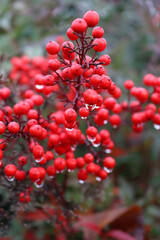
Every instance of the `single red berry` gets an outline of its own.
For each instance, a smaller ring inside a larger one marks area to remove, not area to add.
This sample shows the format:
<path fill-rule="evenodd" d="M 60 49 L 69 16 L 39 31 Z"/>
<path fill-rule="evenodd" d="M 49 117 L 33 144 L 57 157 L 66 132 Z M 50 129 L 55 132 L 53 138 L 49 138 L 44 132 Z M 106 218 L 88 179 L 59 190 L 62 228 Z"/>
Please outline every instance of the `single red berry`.
<path fill-rule="evenodd" d="M 87 128 L 86 132 L 88 137 L 92 138 L 93 140 L 95 138 L 98 132 L 96 127 L 92 126 L 91 126 Z"/>
<path fill-rule="evenodd" d="M 33 95 L 32 98 L 31 98 L 36 106 L 36 105 L 39 106 L 43 104 L 44 101 L 44 98 L 41 95 Z M 50 79 L 47 77 L 47 79 Z M 48 81 L 48 80 L 45 80 Z M 52 81 L 53 79 L 51 81 Z M 45 79 L 45 78 L 44 78 Z M 51 78 L 50 78 L 51 79 Z M 50 81 L 50 80 L 49 81 Z"/>
<path fill-rule="evenodd" d="M 58 53 L 59 53 L 60 49 L 60 47 L 58 43 L 54 41 L 49 41 L 46 46 L 46 49 L 49 54 L 54 55 Z"/>
<path fill-rule="evenodd" d="M 18 159 L 18 164 L 22 165 L 26 165 L 27 163 L 28 162 L 26 157 L 24 156 L 20 156 Z"/>
<path fill-rule="evenodd" d="M 48 67 L 53 71 L 55 71 L 59 69 L 60 67 L 60 61 L 57 59 L 50 59 L 48 63 Z"/>
<path fill-rule="evenodd" d="M 98 100 L 98 96 L 97 92 L 92 89 L 89 89 L 85 91 L 83 95 L 85 103 L 91 105 L 95 105 L 96 104 Z"/>
<path fill-rule="evenodd" d="M 92 10 L 89 10 L 91 11 L 87 11 L 84 15 L 83 18 L 86 22 L 89 28 L 90 27 L 94 27 L 98 24 L 99 20 L 99 16 L 98 13 Z"/>
<path fill-rule="evenodd" d="M 55 80 L 54 76 L 50 75 L 45 75 L 47 76 L 43 77 L 43 84 L 46 86 L 52 86 L 54 84 Z M 32 98 L 35 104 L 37 105 L 34 100 L 35 98 L 35 94 Z M 42 103 L 39 105 L 43 104 L 43 99 L 42 101 L 41 99 Z"/>
<path fill-rule="evenodd" d="M 0 96 L 2 99 L 6 99 L 10 96 L 11 92 L 9 88 L 5 87 L 4 87 L 0 89 Z"/>
<path fill-rule="evenodd" d="M 5 124 L 1 121 L 0 122 L 0 134 L 3 134 L 5 132 L 6 128 Z"/>
<path fill-rule="evenodd" d="M 104 104 L 105 108 L 109 109 L 107 110 L 112 110 L 115 104 L 116 104 L 116 100 L 114 98 L 110 97 L 109 97 L 104 100 Z"/>
<path fill-rule="evenodd" d="M 82 181 L 82 183 L 87 179 L 88 175 L 88 173 L 86 169 L 80 169 L 78 172 L 78 177 L 79 181 Z"/>
<path fill-rule="evenodd" d="M 43 157 L 44 153 L 44 148 L 40 145 L 35 145 L 32 150 L 32 152 L 35 158 L 37 159 L 41 159 Z"/>
<path fill-rule="evenodd" d="M 111 63 L 111 59 L 109 55 L 102 55 L 99 59 L 99 61 L 101 64 L 106 66 L 110 64 Z"/>
<path fill-rule="evenodd" d="M 124 87 L 128 90 L 130 90 L 133 86 L 134 88 L 134 82 L 131 80 L 126 80 L 124 83 Z"/>
<path fill-rule="evenodd" d="M 71 171 L 72 171 L 76 169 L 76 163 L 77 165 L 76 159 L 72 158 L 67 158 L 66 163 L 67 169 Z"/>
<path fill-rule="evenodd" d="M 81 107 L 79 110 L 79 114 L 82 119 L 86 119 L 87 118 L 89 114 L 89 110 L 85 107 Z"/>
<path fill-rule="evenodd" d="M 33 181 L 34 182 L 40 179 L 41 175 L 41 174 L 38 168 L 34 167 L 32 167 L 29 171 L 29 176 L 32 182 Z"/>
<path fill-rule="evenodd" d="M 73 41 L 78 39 L 79 37 L 75 34 L 74 33 L 73 29 L 72 28 L 68 28 L 67 33 L 68 38 Z"/>
<path fill-rule="evenodd" d="M 23 181 L 26 177 L 26 172 L 23 170 L 17 170 L 15 175 L 15 179 L 19 181 Z"/>
<path fill-rule="evenodd" d="M 102 27 L 96 26 L 98 27 L 95 27 L 92 31 L 92 36 L 95 38 L 102 38 L 104 34 L 104 31 Z"/>
<path fill-rule="evenodd" d="M 107 178 L 108 174 L 105 170 L 100 170 L 99 172 L 99 176 L 101 180 L 105 180 Z"/>
<path fill-rule="evenodd" d="M 5 171 L 5 175 L 11 177 L 11 176 L 15 176 L 17 169 L 15 165 L 13 164 L 10 164 L 6 165 L 6 166 L 4 170 Z"/>
<path fill-rule="evenodd" d="M 86 31 L 87 29 L 87 24 L 85 20 L 80 18 L 75 19 L 72 23 L 71 28 L 72 28 L 74 32 L 78 33 L 82 33 Z"/>
<path fill-rule="evenodd" d="M 112 82 L 110 77 L 106 76 L 102 76 L 101 78 L 100 87 L 103 89 L 107 89 L 111 86 L 111 82 Z"/>
<path fill-rule="evenodd" d="M 88 164 L 94 161 L 94 157 L 91 153 L 87 153 L 84 155 L 84 159 L 87 164 Z"/>
<path fill-rule="evenodd" d="M 29 130 L 30 134 L 34 137 L 41 137 L 43 131 L 41 126 L 37 124 L 32 126 L 31 126 Z"/>
<path fill-rule="evenodd" d="M 83 157 L 79 157 L 75 160 L 77 161 L 76 166 L 77 164 L 77 168 L 83 168 L 84 167 L 86 163 Z"/>
<path fill-rule="evenodd" d="M 104 50 L 105 50 L 105 49 L 107 45 L 107 43 L 105 39 L 103 38 L 97 38 L 93 41 L 93 45 L 95 45 L 93 48 L 95 51 L 100 52 Z"/>
<path fill-rule="evenodd" d="M 47 161 L 50 161 L 54 159 L 54 155 L 53 152 L 49 151 L 48 150 L 45 154 L 45 156 L 47 159 Z"/>
<path fill-rule="evenodd" d="M 98 85 L 99 85 L 101 81 L 101 77 L 97 74 L 96 74 L 92 75 L 92 77 L 90 79 L 90 83 L 93 85 L 91 86 L 98 87 Z"/>
<path fill-rule="evenodd" d="M 47 168 L 47 172 L 48 176 L 52 178 L 55 177 L 56 173 L 56 168 L 53 166 L 48 166 Z"/>
<path fill-rule="evenodd" d="M 83 70 L 80 64 L 78 64 L 74 63 L 74 65 L 73 63 L 70 69 L 72 74 L 76 76 L 80 76 L 83 72 Z"/>
<path fill-rule="evenodd" d="M 115 114 L 113 114 L 110 118 L 109 120 L 111 125 L 115 128 L 116 128 L 120 125 L 121 121 L 121 119 L 119 115 Z"/>
<path fill-rule="evenodd" d="M 77 118 L 77 114 L 75 110 L 71 108 L 70 108 L 66 110 L 64 114 L 64 115 L 66 122 L 75 122 Z"/>
<path fill-rule="evenodd" d="M 10 122 L 7 127 L 9 132 L 12 133 L 17 133 L 20 129 L 20 127 L 18 123 L 16 122 Z"/>
<path fill-rule="evenodd" d="M 66 163 L 64 159 L 60 157 L 56 158 L 54 161 L 54 165 L 56 169 L 56 171 L 61 172 L 65 169 L 66 165 Z"/>
<path fill-rule="evenodd" d="M 3 152 L 0 148 L 0 161 L 3 157 Z"/>
<path fill-rule="evenodd" d="M 116 163 L 114 158 L 112 157 L 106 157 L 103 162 L 104 167 L 105 167 L 110 170 L 111 169 L 113 169 L 115 167 Z"/>

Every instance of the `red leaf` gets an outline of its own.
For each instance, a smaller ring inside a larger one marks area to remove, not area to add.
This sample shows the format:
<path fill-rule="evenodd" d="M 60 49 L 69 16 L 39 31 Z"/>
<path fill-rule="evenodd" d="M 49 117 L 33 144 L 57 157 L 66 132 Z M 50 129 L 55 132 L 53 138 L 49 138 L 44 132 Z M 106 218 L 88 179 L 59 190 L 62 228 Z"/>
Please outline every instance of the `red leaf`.
<path fill-rule="evenodd" d="M 109 237 L 110 237 L 117 240 L 137 240 L 137 239 L 126 233 L 122 231 L 118 230 L 112 230 L 108 232 L 107 232 L 106 236 Z"/>

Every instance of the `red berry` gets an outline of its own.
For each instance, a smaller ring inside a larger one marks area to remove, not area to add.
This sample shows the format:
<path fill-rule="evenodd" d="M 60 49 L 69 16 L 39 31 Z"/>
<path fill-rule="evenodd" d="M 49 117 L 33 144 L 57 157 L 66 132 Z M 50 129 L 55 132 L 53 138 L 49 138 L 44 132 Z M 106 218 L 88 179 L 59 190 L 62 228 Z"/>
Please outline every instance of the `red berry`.
<path fill-rule="evenodd" d="M 49 41 L 46 46 L 46 49 L 49 54 L 54 55 L 58 53 L 59 53 L 60 49 L 60 47 L 58 43 L 54 41 Z"/>
<path fill-rule="evenodd" d="M 77 162 L 76 166 L 77 164 L 77 168 L 83 168 L 84 167 L 86 162 L 85 162 L 84 158 L 80 157 L 79 156 L 76 160 Z"/>
<path fill-rule="evenodd" d="M 51 70 L 55 71 L 59 69 L 60 67 L 60 61 L 57 59 L 51 59 L 50 61 L 49 59 L 48 65 Z"/>
<path fill-rule="evenodd" d="M 104 167 L 106 167 L 108 169 L 113 169 L 115 166 L 116 165 L 115 160 L 113 157 L 106 157 L 103 162 Z"/>
<path fill-rule="evenodd" d="M 34 167 L 32 167 L 29 171 L 29 176 L 32 182 L 33 181 L 34 182 L 40 179 L 41 175 L 41 174 L 38 168 Z"/>
<path fill-rule="evenodd" d="M 106 76 L 102 76 L 101 79 L 100 87 L 103 89 L 107 89 L 111 86 L 111 82 L 112 82 L 110 78 L 111 77 Z"/>
<path fill-rule="evenodd" d="M 99 59 L 99 61 L 101 64 L 106 66 L 110 64 L 111 63 L 111 59 L 109 55 L 102 55 Z"/>
<path fill-rule="evenodd" d="M 95 87 L 96 87 L 100 84 L 101 80 L 101 78 L 98 74 L 94 74 L 94 76 L 93 74 L 90 80 L 90 83 Z"/>
<path fill-rule="evenodd" d="M 100 52 L 104 50 L 105 50 L 105 49 L 107 45 L 107 43 L 105 39 L 103 38 L 97 38 L 93 41 L 93 45 L 95 45 L 93 48 L 95 51 Z"/>
<path fill-rule="evenodd" d="M 56 175 L 56 170 L 54 166 L 48 166 L 47 168 L 47 172 L 48 176 L 53 177 Z"/>
<path fill-rule="evenodd" d="M 20 127 L 18 123 L 16 122 L 10 122 L 7 127 L 10 133 L 17 133 L 20 129 Z"/>
<path fill-rule="evenodd" d="M 66 163 L 66 164 L 68 170 L 73 171 L 76 167 L 77 162 L 76 161 L 74 158 L 67 158 Z"/>
<path fill-rule="evenodd" d="M 96 127 L 92 126 L 91 126 L 89 128 L 88 126 L 86 133 L 87 133 L 87 137 L 88 136 L 91 138 L 95 138 L 98 132 Z"/>
<path fill-rule="evenodd" d="M 107 110 L 112 110 L 115 104 L 116 104 L 116 100 L 114 99 L 115 98 L 109 97 L 105 99 L 104 104 L 105 108 L 109 109 Z"/>
<path fill-rule="evenodd" d="M 5 132 L 6 128 L 5 124 L 1 121 L 0 122 L 0 134 L 3 134 Z"/>
<path fill-rule="evenodd" d="M 26 172 L 22 170 L 17 170 L 15 175 L 15 179 L 19 181 L 23 181 L 26 177 Z"/>
<path fill-rule="evenodd" d="M 116 128 L 117 127 L 120 125 L 121 121 L 121 119 L 119 115 L 115 114 L 113 114 L 110 118 L 109 120 L 111 125 Z"/>
<path fill-rule="evenodd" d="M 18 158 L 18 164 L 22 165 L 26 165 L 27 163 L 27 158 L 24 156 L 22 156 Z"/>
<path fill-rule="evenodd" d="M 64 159 L 59 157 L 54 160 L 54 165 L 55 167 L 58 172 L 62 172 L 65 168 L 66 167 L 66 163 Z"/>
<path fill-rule="evenodd" d="M 97 92 L 92 89 L 89 89 L 85 91 L 83 95 L 85 103 L 91 105 L 95 105 L 96 104 L 98 100 L 98 96 Z"/>
<path fill-rule="evenodd" d="M 5 175 L 10 177 L 15 175 L 17 170 L 16 166 L 13 164 L 10 164 L 6 165 L 6 166 L 4 170 L 5 171 Z"/>
<path fill-rule="evenodd" d="M 35 125 L 31 126 L 29 130 L 30 134 L 34 137 L 41 137 L 41 136 L 43 132 L 42 127 L 41 126 L 37 124 L 38 125 Z"/>
<path fill-rule="evenodd" d="M 84 159 L 87 164 L 88 164 L 94 161 L 94 157 L 91 153 L 87 153 L 84 155 Z"/>
<path fill-rule="evenodd" d="M 64 114 L 64 115 L 66 122 L 75 122 L 77 118 L 77 114 L 75 110 L 70 108 L 66 110 Z"/>
<path fill-rule="evenodd" d="M 43 84 L 46 86 L 52 86 L 54 84 L 55 80 L 54 76 L 50 75 L 46 75 L 43 79 Z M 34 98 L 35 100 L 35 94 L 32 98 L 35 104 L 38 105 L 36 104 Z M 43 104 L 43 99 L 42 101 L 41 99 L 42 103 L 39 105 Z"/>
<path fill-rule="evenodd" d="M 104 34 L 104 31 L 102 27 L 97 26 L 97 27 L 94 28 L 92 32 L 92 36 L 95 38 L 102 38 Z"/>
<path fill-rule="evenodd" d="M 72 28 L 74 32 L 78 33 L 82 33 L 86 31 L 87 29 L 87 24 L 85 20 L 80 18 L 75 19 L 72 23 L 71 28 Z"/>
<path fill-rule="evenodd" d="M 134 87 L 134 84 L 132 80 L 126 80 L 124 83 L 124 87 L 129 90 L 133 87 Z"/>
<path fill-rule="evenodd" d="M 75 33 L 74 35 L 74 32 L 72 28 L 69 28 L 67 31 L 67 35 L 70 40 L 74 40 L 73 41 L 78 39 L 78 37 Z"/>
<path fill-rule="evenodd" d="M 82 119 L 86 119 L 87 118 L 89 114 L 89 110 L 85 107 L 81 107 L 79 110 L 79 114 Z"/>
<path fill-rule="evenodd" d="M 80 169 L 78 172 L 78 178 L 81 182 L 81 180 L 84 181 L 87 179 L 88 175 L 88 173 L 86 169 Z"/>
<path fill-rule="evenodd" d="M 88 27 L 94 27 L 98 24 L 99 20 L 99 16 L 98 13 L 92 10 L 88 11 L 84 14 L 83 18 L 87 23 Z"/>
<path fill-rule="evenodd" d="M 105 170 L 100 170 L 99 173 L 99 177 L 102 179 L 100 180 L 105 180 L 107 178 L 108 174 Z"/>
<path fill-rule="evenodd" d="M 42 158 L 44 154 L 44 150 L 42 146 L 40 145 L 35 145 L 32 150 L 32 152 L 35 158 L 38 159 Z"/>

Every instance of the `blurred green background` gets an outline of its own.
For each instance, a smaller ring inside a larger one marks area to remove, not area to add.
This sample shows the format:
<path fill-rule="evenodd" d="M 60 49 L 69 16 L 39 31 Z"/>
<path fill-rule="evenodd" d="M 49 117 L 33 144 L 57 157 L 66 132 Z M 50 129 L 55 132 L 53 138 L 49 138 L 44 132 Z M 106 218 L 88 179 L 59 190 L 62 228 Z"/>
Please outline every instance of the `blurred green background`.
<path fill-rule="evenodd" d="M 123 82 L 128 79 L 132 79 L 138 86 L 143 86 L 142 81 L 144 74 L 150 72 L 158 77 L 160 74 L 160 4 L 159 0 L 112 0 L 80 0 L 82 1 L 68 0 L 0 0 L 0 73 L 6 74 L 10 68 L 10 58 L 13 56 L 19 56 L 26 54 L 32 57 L 46 54 L 45 51 L 45 45 L 48 40 L 54 39 L 59 35 L 66 36 L 65 33 L 74 18 L 81 17 L 87 10 L 92 9 L 98 12 L 100 16 L 100 20 L 99 24 L 104 28 L 108 46 L 105 52 L 111 56 L 112 61 L 108 69 L 110 77 L 116 82 L 118 86 L 123 87 Z M 154 130 L 152 126 L 148 126 L 140 136 L 134 134 L 127 128 L 121 128 L 121 130 L 113 131 L 112 135 L 118 148 L 115 152 L 115 156 L 117 160 L 117 165 L 116 169 L 107 183 L 103 185 L 103 191 L 100 196 L 99 204 L 95 206 L 95 200 L 96 196 L 87 200 L 84 207 L 92 208 L 96 211 L 106 209 L 111 206 L 119 199 L 119 205 L 123 205 L 127 206 L 137 203 L 142 207 L 145 224 L 151 225 L 151 230 L 150 235 L 151 239 L 160 239 L 160 162 L 160 141 L 159 132 Z M 24 227 L 19 227 L 18 223 L 13 222 L 13 227 L 11 230 L 11 234 L 15 233 L 16 239 L 21 239 L 20 234 Z M 78 202 L 82 200 L 78 198 L 76 187 L 67 191 L 67 197 Z M 125 100 L 125 90 L 122 99 Z M 115 197 L 115 190 L 119 191 Z M 76 192 L 77 199 L 74 198 Z"/>

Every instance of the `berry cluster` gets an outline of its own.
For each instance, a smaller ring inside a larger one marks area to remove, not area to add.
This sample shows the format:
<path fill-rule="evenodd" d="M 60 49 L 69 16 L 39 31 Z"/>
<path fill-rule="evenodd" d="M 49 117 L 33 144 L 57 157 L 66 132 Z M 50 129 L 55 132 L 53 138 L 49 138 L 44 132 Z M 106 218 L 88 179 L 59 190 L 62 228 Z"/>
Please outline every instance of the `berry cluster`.
<path fill-rule="evenodd" d="M 108 75 L 105 66 L 109 65 L 111 61 L 109 55 L 105 54 L 99 56 L 98 54 L 106 49 L 107 43 L 103 37 L 104 33 L 103 27 L 97 26 L 99 20 L 99 16 L 97 12 L 90 10 L 84 14 L 83 18 L 78 18 L 73 21 L 70 28 L 67 31 L 68 40 L 60 43 L 53 41 L 47 42 L 46 49 L 49 55 L 46 57 L 38 57 L 31 60 L 26 55 L 21 58 L 15 57 L 12 60 L 13 67 L 9 75 L 11 81 L 12 91 L 2 82 L 0 92 L 1 105 L 0 112 L 0 133 L 2 137 L 0 140 L 0 166 L 1 176 L 8 181 L 28 182 L 30 187 L 32 181 L 37 188 L 42 187 L 45 181 L 51 181 L 55 178 L 57 174 L 67 171 L 72 172 L 77 170 L 77 176 L 80 183 L 84 183 L 87 179 L 89 174 L 93 175 L 99 181 L 106 179 L 108 174 L 112 171 L 115 166 L 115 159 L 109 155 L 112 151 L 114 144 L 110 136 L 110 132 L 105 128 L 108 122 L 114 128 L 118 128 L 123 121 L 122 111 L 130 113 L 133 131 L 138 133 L 142 132 L 144 123 L 148 121 L 152 121 L 156 129 L 160 129 L 160 107 L 157 114 L 157 107 L 160 103 L 160 79 L 148 73 L 143 80 L 147 88 L 139 87 L 134 87 L 133 81 L 129 80 L 125 81 L 124 86 L 128 92 L 128 100 L 120 102 L 121 90 L 111 79 Z M 25 203 L 30 202 L 30 195 L 33 189 L 28 187 L 19 194 L 19 201 Z M 83 147 L 85 154 L 78 156 L 76 149 Z M 87 28 L 93 28 L 91 37 L 87 35 Z M 137 99 L 131 101 L 132 96 Z M 148 87 L 152 88 L 152 93 Z"/>

